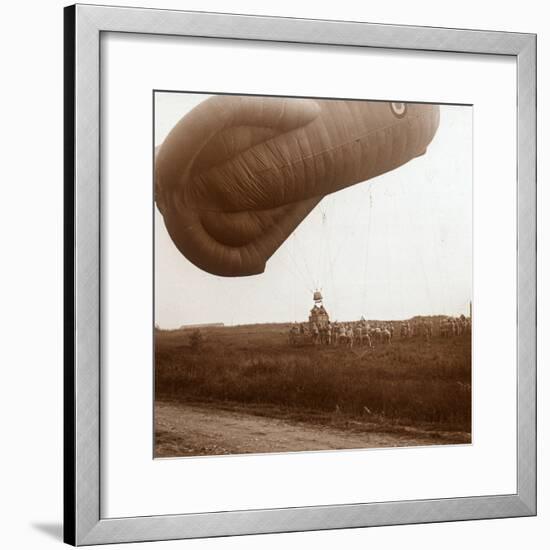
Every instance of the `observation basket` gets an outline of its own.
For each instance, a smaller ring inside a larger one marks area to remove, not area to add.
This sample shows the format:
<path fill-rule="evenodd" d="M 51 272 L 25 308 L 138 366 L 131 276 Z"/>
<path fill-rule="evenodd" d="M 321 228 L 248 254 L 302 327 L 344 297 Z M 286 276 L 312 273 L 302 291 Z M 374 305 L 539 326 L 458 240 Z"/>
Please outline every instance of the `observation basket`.
<path fill-rule="evenodd" d="M 322 303 L 323 301 L 323 297 L 320 291 L 316 290 L 313 295 L 314 306 L 310 312 L 309 320 L 310 330 L 313 330 L 314 326 L 319 330 L 325 329 L 329 323 L 329 315 Z"/>

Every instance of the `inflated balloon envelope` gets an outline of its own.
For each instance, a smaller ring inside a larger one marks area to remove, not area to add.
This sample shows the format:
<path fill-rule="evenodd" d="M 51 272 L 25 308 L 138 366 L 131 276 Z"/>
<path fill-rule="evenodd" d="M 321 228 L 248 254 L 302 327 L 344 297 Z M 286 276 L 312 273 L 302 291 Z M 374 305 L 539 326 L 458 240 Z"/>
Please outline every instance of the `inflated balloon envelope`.
<path fill-rule="evenodd" d="M 439 109 L 437 105 L 364 101 L 232 96 L 214 96 L 201 103 L 181 119 L 171 131 L 158 151 L 155 164 L 155 199 L 172 240 L 183 255 L 198 267 L 212 274 L 224 276 L 243 276 L 263 273 L 266 262 L 324 196 L 392 170 L 425 153 L 439 125 Z"/>

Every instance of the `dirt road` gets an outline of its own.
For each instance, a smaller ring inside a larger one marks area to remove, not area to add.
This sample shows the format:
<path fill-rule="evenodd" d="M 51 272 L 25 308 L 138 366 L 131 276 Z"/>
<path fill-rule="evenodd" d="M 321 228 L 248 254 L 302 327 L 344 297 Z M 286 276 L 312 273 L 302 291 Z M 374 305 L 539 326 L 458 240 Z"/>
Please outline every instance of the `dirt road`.
<path fill-rule="evenodd" d="M 431 432 L 405 428 L 381 430 L 378 425 L 356 422 L 345 427 L 301 422 L 255 415 L 240 411 L 217 408 L 209 404 L 185 404 L 157 401 L 155 408 L 156 448 L 155 456 L 163 457 L 304 451 L 342 449 L 432 445 L 470 442 L 470 434 L 451 432 Z"/>

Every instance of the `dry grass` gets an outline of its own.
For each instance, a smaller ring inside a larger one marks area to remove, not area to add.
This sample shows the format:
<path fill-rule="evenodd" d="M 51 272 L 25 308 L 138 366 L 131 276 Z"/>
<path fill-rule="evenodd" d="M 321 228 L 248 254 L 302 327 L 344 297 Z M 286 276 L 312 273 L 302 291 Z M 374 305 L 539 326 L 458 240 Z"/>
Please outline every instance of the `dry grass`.
<path fill-rule="evenodd" d="M 290 347 L 287 343 L 287 325 L 252 325 L 248 326 L 203 329 L 204 342 L 199 350 L 192 351 L 190 344 L 190 330 L 156 331 L 156 358 L 155 389 L 157 398 L 181 401 L 205 401 L 248 405 L 256 409 L 277 407 L 284 411 L 314 417 L 316 413 L 329 413 L 378 422 L 412 425 L 430 424 L 437 428 L 469 432 L 471 427 L 471 344 L 469 335 L 446 339 L 436 338 L 426 345 L 421 339 L 397 340 L 387 346 L 380 346 L 358 358 L 367 348 L 357 348 L 354 353 L 346 348 L 333 348 L 306 346 Z"/>

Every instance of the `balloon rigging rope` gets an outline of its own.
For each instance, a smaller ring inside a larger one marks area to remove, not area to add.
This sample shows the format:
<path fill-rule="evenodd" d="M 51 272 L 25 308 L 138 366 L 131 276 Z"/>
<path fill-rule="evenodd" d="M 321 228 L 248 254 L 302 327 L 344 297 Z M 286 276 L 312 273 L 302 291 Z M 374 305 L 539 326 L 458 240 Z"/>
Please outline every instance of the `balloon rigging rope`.
<path fill-rule="evenodd" d="M 295 245 L 298 249 L 298 254 L 303 261 L 303 265 L 305 268 L 306 275 L 304 276 L 304 280 L 307 281 L 306 285 L 309 291 L 313 292 L 312 286 L 314 282 L 314 278 L 312 275 L 308 264 L 306 255 L 303 253 L 303 249 L 297 234 L 295 230 L 292 235 Z M 299 264 L 296 258 L 296 253 L 290 257 L 298 268 Z"/>
<path fill-rule="evenodd" d="M 396 295 L 394 291 L 394 277 L 392 257 L 391 251 L 394 249 L 390 244 L 389 233 L 390 235 L 388 224 L 391 224 L 393 217 L 386 217 L 386 226 L 383 232 L 384 238 L 384 245 L 385 273 L 387 274 L 385 278 L 385 292 L 387 297 L 387 304 L 391 313 L 393 310 L 393 306 L 396 301 Z"/>
<path fill-rule="evenodd" d="M 296 321 L 296 286 L 294 283 L 294 281 L 291 282 L 292 288 L 293 310 L 293 319 L 295 323 Z M 294 242 L 293 245 L 294 247 Z"/>
<path fill-rule="evenodd" d="M 451 303 L 449 291 L 450 285 L 452 282 L 447 262 L 441 258 L 442 252 L 438 252 L 438 232 L 434 230 L 436 226 L 434 220 L 434 211 L 438 212 L 440 217 L 443 210 L 441 204 L 440 194 L 436 192 L 437 201 L 436 208 L 430 209 L 430 220 L 432 224 L 433 231 L 431 231 L 433 239 L 434 254 L 435 254 L 438 273 L 441 281 L 441 275 L 444 275 L 443 284 L 444 294 L 443 298 L 445 310 L 447 312 L 451 312 Z M 433 177 L 429 174 L 428 177 L 431 185 L 433 183 Z M 440 223 L 440 219 L 436 220 Z M 440 314 L 444 312 L 436 312 Z"/>
<path fill-rule="evenodd" d="M 369 189 L 368 197 L 369 203 L 367 230 L 365 252 L 364 267 L 362 280 L 363 292 L 361 307 L 362 309 L 362 315 L 366 315 L 367 295 L 367 278 L 369 258 L 369 252 L 371 231 L 372 217 L 372 210 L 373 202 L 372 191 Z"/>
<path fill-rule="evenodd" d="M 426 271 L 425 261 L 423 252 L 419 244 L 418 239 L 412 239 L 415 243 L 416 254 L 415 257 L 420 259 L 419 261 L 422 273 L 425 289 L 427 301 L 429 304 L 431 310 L 433 311 L 433 299 Z M 410 208 L 406 208 L 408 220 L 409 220 L 409 226 L 412 231 L 413 223 L 411 210 Z"/>
<path fill-rule="evenodd" d="M 330 256 L 331 258 L 330 250 L 331 230 L 330 225 L 330 221 L 332 217 L 329 213 L 332 205 L 333 197 L 327 197 L 325 209 L 323 214 L 324 230 L 324 241 L 323 245 L 325 252 L 323 255 L 323 261 L 321 285 L 325 286 L 329 284 L 329 280 Z"/>
<path fill-rule="evenodd" d="M 329 261 L 328 263 L 330 279 L 332 287 L 331 288 L 331 293 L 333 308 L 333 312 L 334 316 L 333 319 L 337 319 L 338 308 L 337 303 L 338 305 L 338 290 L 335 281 L 334 274 L 333 263 Z M 329 260 L 332 256 L 330 237 L 327 241 L 327 251 Z"/>
<path fill-rule="evenodd" d="M 295 252 L 291 253 L 285 246 L 285 252 L 287 256 L 291 263 L 284 261 L 289 268 L 292 273 L 299 278 L 304 288 L 312 292 L 311 288 L 311 284 L 308 278 L 298 264 L 295 259 Z M 296 242 L 293 238 L 292 242 L 295 249 Z"/>
<path fill-rule="evenodd" d="M 352 219 L 351 225 L 352 229 L 351 233 L 344 232 L 344 234 L 339 244 L 336 249 L 336 256 L 332 259 L 332 263 L 335 264 L 337 263 L 343 251 L 349 244 L 353 240 L 352 237 L 354 237 L 358 230 L 357 221 L 361 210 L 363 206 L 363 202 L 361 200 L 357 200 L 355 205 L 356 207 Z M 369 189 L 372 184 L 369 182 L 365 184 L 367 185 Z M 349 201 L 346 197 L 346 201 L 349 205 Z"/>
<path fill-rule="evenodd" d="M 298 254 L 300 258 L 301 258 L 307 274 L 307 280 L 309 281 L 308 286 L 310 287 L 310 291 L 313 292 L 312 286 L 314 287 L 315 282 L 315 278 L 312 274 L 307 257 L 307 255 L 304 250 L 297 233 L 295 231 L 294 236 L 298 249 Z"/>
<path fill-rule="evenodd" d="M 320 291 L 321 284 L 324 279 L 324 273 L 323 264 L 326 263 L 326 254 L 323 254 L 324 246 L 327 240 L 327 207 L 321 202 L 319 205 L 319 211 L 321 218 L 321 228 L 319 232 L 320 233 L 319 242 L 316 273 L 317 277 L 316 282 L 316 289 Z"/>

